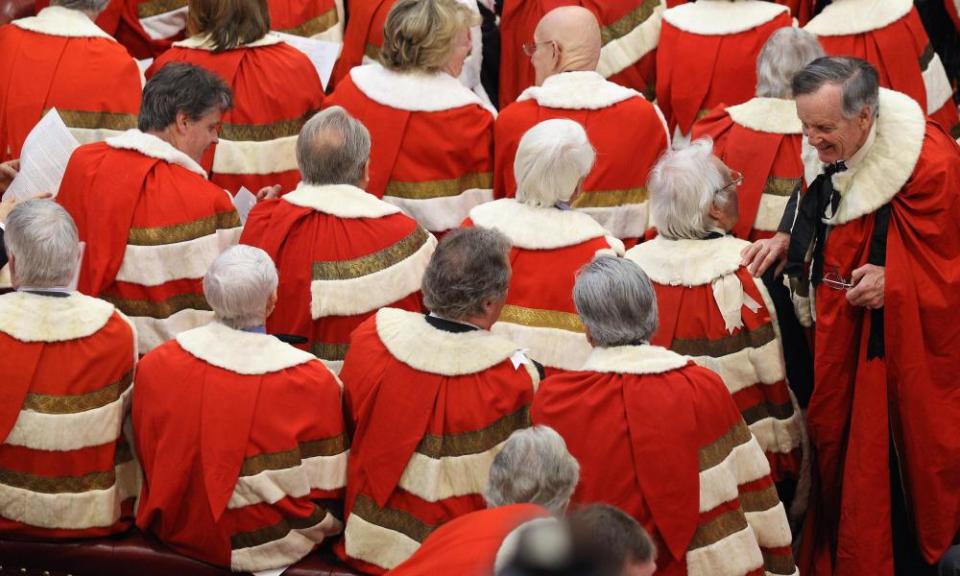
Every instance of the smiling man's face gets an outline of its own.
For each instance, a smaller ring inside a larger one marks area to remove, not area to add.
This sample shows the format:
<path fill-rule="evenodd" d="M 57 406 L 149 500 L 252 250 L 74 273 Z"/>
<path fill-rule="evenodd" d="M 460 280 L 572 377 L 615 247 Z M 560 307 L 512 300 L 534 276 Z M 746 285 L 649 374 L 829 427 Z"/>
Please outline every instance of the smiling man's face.
<path fill-rule="evenodd" d="M 866 140 L 870 130 L 873 111 L 868 107 L 864 107 L 856 117 L 844 118 L 842 111 L 842 89 L 840 85 L 827 83 L 811 94 L 797 95 L 796 102 L 798 115 L 802 123 L 803 132 L 811 146 L 817 149 L 820 161 L 824 163 L 833 163 L 840 160 L 849 160 L 860 148 Z"/>

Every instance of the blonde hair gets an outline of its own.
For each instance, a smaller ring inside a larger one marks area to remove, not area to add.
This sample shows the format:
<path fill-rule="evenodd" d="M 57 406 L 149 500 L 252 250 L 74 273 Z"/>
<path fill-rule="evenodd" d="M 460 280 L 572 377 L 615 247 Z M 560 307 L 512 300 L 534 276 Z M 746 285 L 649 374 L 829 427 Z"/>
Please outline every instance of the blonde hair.
<path fill-rule="evenodd" d="M 419 70 L 432 72 L 442 69 L 452 50 L 457 34 L 462 30 L 478 24 L 479 17 L 466 6 L 454 0 L 399 0 L 389 12 L 384 27 L 380 61 L 384 67 L 397 71 Z"/>

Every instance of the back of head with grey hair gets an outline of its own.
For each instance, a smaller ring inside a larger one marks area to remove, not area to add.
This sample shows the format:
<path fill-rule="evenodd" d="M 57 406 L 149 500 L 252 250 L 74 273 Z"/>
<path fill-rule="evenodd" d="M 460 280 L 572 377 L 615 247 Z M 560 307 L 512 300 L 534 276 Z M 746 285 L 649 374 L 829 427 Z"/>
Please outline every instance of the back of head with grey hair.
<path fill-rule="evenodd" d="M 89 13 L 94 13 L 98 14 L 104 10 L 109 1 L 110 0 L 50 0 L 50 6 L 59 6 L 70 9 L 83 11 Z"/>
<path fill-rule="evenodd" d="M 578 273 L 574 289 L 574 301 L 577 311 L 585 325 L 589 330 L 593 345 L 599 347 L 608 347 L 648 343 L 658 326 L 658 315 L 656 297 L 652 284 L 642 269 L 634 261 L 608 256 L 602 256 L 583 266 Z"/>
<path fill-rule="evenodd" d="M 182 112 L 190 119 L 196 121 L 211 110 L 218 109 L 222 112 L 232 108 L 233 98 L 231 90 L 219 76 L 202 68 L 186 63 L 174 62 L 164 66 L 147 82 L 144 88 L 138 120 L 138 128 L 142 131 L 161 131 L 175 122 L 177 113 Z"/>
<path fill-rule="evenodd" d="M 579 123 L 566 119 L 551 119 L 538 124 L 525 133 L 519 143 L 514 164 L 518 200 L 531 206 L 550 207 L 559 202 L 567 202 L 574 194 L 579 184 L 589 173 L 594 163 L 596 155 L 584 129 Z"/>
<path fill-rule="evenodd" d="M 792 82 L 792 90 L 794 97 L 815 93 L 826 84 L 840 85 L 842 92 L 842 113 L 845 118 L 854 118 L 866 107 L 870 107 L 875 118 L 879 111 L 879 81 L 876 69 L 866 61 L 858 58 L 844 57 L 821 57 L 812 62 L 794 76 Z"/>
<path fill-rule="evenodd" d="M 489 480 L 484 496 L 488 507 L 492 507 L 518 503 L 533 503 L 543 506 L 559 517 L 563 514 L 579 480 L 579 464 L 569 452 L 563 439 L 554 429 L 546 426 L 536 426 L 513 432 L 493 461 L 489 474 Z"/>
<path fill-rule="evenodd" d="M 318 113 L 304 124 L 297 141 L 296 159 L 305 184 L 320 185 L 343 184 L 356 185 L 363 179 L 371 148 L 371 141 L 369 133 L 365 126 L 340 106 L 333 106 Z"/>
<path fill-rule="evenodd" d="M 793 76 L 814 60 L 824 56 L 824 51 L 814 35 L 801 28 L 785 27 L 777 30 L 770 36 L 764 45 L 757 60 L 757 77 L 756 96 L 761 97 L 788 99 L 792 97 L 791 83 Z"/>
<path fill-rule="evenodd" d="M 15 260 L 13 266 L 13 284 L 18 287 L 45 288 L 65 287 L 69 285 L 76 273 L 79 263 L 80 248 L 77 229 L 71 216 L 58 204 L 49 200 L 34 200 L 17 205 L 8 215 L 5 226 L 4 242 L 8 256 Z"/>
<path fill-rule="evenodd" d="M 708 215 L 712 205 L 725 206 L 730 199 L 731 192 L 724 189 L 724 176 L 712 156 L 713 143 L 708 137 L 693 141 L 687 146 L 664 153 L 650 173 L 648 184 L 651 220 L 660 235 L 668 239 L 694 239 L 706 237 L 717 223 Z"/>
<path fill-rule="evenodd" d="M 228 249 L 214 260 L 203 279 L 204 295 L 214 312 L 218 321 L 232 328 L 240 329 L 263 325 L 265 321 L 268 301 L 278 286 L 278 277 L 275 265 L 267 253 L 260 249 L 245 245 L 238 245 Z"/>
<path fill-rule="evenodd" d="M 505 296 L 510 281 L 510 269 L 508 259 L 510 244 L 505 235 L 493 229 L 469 228 L 456 230 L 446 235 L 437 247 L 425 272 L 422 283 L 422 290 L 425 307 L 435 314 L 453 320 L 457 320 L 482 314 L 486 300 L 497 300 Z"/>

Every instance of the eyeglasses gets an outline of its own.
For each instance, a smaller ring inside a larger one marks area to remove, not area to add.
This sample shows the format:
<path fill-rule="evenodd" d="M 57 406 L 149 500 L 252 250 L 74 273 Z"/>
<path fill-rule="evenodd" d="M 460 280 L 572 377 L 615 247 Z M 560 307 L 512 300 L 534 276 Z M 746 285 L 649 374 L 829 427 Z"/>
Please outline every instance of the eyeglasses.
<path fill-rule="evenodd" d="M 848 290 L 854 287 L 854 283 L 848 280 L 843 276 L 838 268 L 835 267 L 825 271 L 822 281 L 825 285 L 835 290 Z"/>
<path fill-rule="evenodd" d="M 743 173 L 736 171 L 731 171 L 731 181 L 727 184 L 716 191 L 717 194 L 723 194 L 728 192 L 733 189 L 738 188 L 742 185 L 744 178 Z"/>
<path fill-rule="evenodd" d="M 533 57 L 539 46 L 548 44 L 552 45 L 554 43 L 553 41 L 537 42 L 533 41 L 522 44 L 522 48 L 525 54 L 529 57 Z"/>

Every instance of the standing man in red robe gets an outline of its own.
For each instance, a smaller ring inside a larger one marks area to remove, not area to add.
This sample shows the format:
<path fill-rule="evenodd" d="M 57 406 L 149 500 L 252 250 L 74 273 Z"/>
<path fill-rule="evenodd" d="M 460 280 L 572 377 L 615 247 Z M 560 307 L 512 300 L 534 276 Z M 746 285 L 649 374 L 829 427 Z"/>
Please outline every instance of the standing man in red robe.
<path fill-rule="evenodd" d="M 81 240 L 86 243 L 78 286 L 81 292 L 108 300 L 133 319 L 137 326 L 141 353 L 145 353 L 184 330 L 205 324 L 213 315 L 202 294 L 201 280 L 210 264 L 222 250 L 236 243 L 240 233 L 240 220 L 227 192 L 206 180 L 206 175 L 199 163 L 207 146 L 216 142 L 221 114 L 232 105 L 231 90 L 216 75 L 189 64 L 170 64 L 155 75 L 145 88 L 137 129 L 75 149 L 67 166 L 57 199 L 75 219 Z"/>
<path fill-rule="evenodd" d="M 798 304 L 810 304 L 803 296 L 815 292 L 815 389 L 809 405 L 808 426 L 818 461 L 819 503 L 811 501 L 801 560 L 807 574 L 872 574 L 915 573 L 939 561 L 960 530 L 960 401 L 954 376 L 960 371 L 960 322 L 955 311 L 960 310 L 960 199 L 960 148 L 939 124 L 930 122 L 919 105 L 907 95 L 879 88 L 878 72 L 866 62 L 851 58 L 819 58 L 794 77 L 792 86 L 804 132 L 820 158 L 807 166 L 808 179 L 816 175 L 798 204 L 790 233 L 754 243 L 743 255 L 756 273 L 785 256 Z M 803 258 L 813 246 L 809 275 Z"/>
<path fill-rule="evenodd" d="M 369 180 L 370 137 L 366 128 L 337 105 L 319 113 L 306 123 L 297 141 L 297 159 L 303 178 L 297 189 L 279 199 L 262 201 L 252 210 L 239 241 L 266 250 L 280 270 L 279 301 L 267 322 L 268 332 L 295 335 L 306 340 L 302 345 L 338 373 L 349 348 L 350 332 L 384 306 L 418 312 L 422 310 L 420 291 L 421 279 L 436 245 L 434 237 L 396 207 L 363 190 Z"/>

